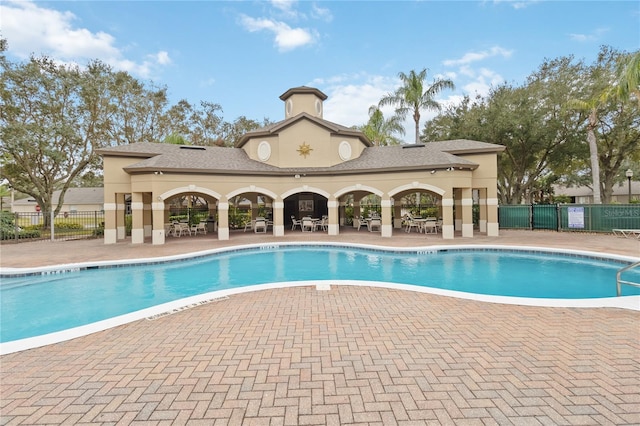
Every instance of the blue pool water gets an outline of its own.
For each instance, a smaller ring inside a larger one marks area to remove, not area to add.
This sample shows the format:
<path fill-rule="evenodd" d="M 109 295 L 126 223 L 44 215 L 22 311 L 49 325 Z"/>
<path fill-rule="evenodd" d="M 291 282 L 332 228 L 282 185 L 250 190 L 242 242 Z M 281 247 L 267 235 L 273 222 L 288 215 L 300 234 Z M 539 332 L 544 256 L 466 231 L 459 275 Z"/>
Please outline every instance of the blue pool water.
<path fill-rule="evenodd" d="M 219 290 L 265 283 L 314 280 L 346 280 L 379 281 L 415 285 L 480 294 L 538 298 L 563 298 L 572 299 L 614 297 L 616 293 L 616 273 L 625 263 L 582 257 L 555 255 L 540 253 L 494 250 L 457 250 L 426 252 L 396 252 L 348 248 L 304 246 L 283 246 L 267 250 L 259 249 L 233 251 L 185 261 L 122 267 L 97 268 L 57 274 L 3 278 L 0 288 L 0 342 L 6 342 L 45 334 L 95 322 L 187 297 Z M 623 295 L 640 294 L 640 289 L 624 286 Z M 630 271 L 625 279 L 640 281 L 640 272 Z"/>

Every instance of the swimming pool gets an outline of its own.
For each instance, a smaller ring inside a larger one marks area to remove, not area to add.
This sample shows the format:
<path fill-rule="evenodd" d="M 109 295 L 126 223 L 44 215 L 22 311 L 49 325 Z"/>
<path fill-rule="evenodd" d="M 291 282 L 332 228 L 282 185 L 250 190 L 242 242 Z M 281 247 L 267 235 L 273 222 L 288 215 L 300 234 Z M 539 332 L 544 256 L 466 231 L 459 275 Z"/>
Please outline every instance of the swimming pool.
<path fill-rule="evenodd" d="M 46 268 L 12 276 L 4 270 L 0 288 L 1 318 L 0 342 L 4 343 L 61 332 L 119 318 L 126 322 L 128 318 L 139 319 L 183 306 L 242 291 L 248 291 L 276 285 L 345 284 L 399 285 L 434 293 L 461 296 L 480 300 L 501 301 L 514 298 L 516 303 L 543 304 L 542 300 L 580 300 L 616 298 L 615 276 L 618 269 L 631 262 L 620 257 L 608 258 L 574 252 L 563 255 L 542 249 L 521 250 L 492 247 L 407 249 L 384 249 L 365 246 L 280 244 L 250 246 L 203 253 L 194 258 L 159 263 L 150 261 L 129 265 L 119 265 L 113 262 L 90 265 L 70 265 L 60 268 Z M 640 289 L 627 286 L 623 287 L 623 296 L 640 295 Z M 640 282 L 640 271 L 630 271 L 626 278 Z"/>

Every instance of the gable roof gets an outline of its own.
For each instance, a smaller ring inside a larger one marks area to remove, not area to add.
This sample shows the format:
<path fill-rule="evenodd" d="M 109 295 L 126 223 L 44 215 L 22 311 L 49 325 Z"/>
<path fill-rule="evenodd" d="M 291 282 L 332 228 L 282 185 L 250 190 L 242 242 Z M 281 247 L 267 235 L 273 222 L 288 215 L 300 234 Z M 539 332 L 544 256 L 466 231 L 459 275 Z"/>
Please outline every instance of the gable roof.
<path fill-rule="evenodd" d="M 237 141 L 235 147 L 240 148 L 251 139 L 263 137 L 276 136 L 283 130 L 301 121 L 309 121 L 327 130 L 333 135 L 342 135 L 356 137 L 366 146 L 373 146 L 373 144 L 361 131 L 351 128 L 317 117 L 311 115 L 305 112 L 301 112 L 295 116 L 246 133 Z"/>
<path fill-rule="evenodd" d="M 502 152 L 504 146 L 469 140 L 461 140 L 435 142 L 414 145 L 378 146 L 367 147 L 359 157 L 330 167 L 297 167 L 281 168 L 250 159 L 242 148 L 208 147 L 199 147 L 154 143 L 139 143 L 106 148 L 99 150 L 100 155 L 108 156 L 145 157 L 138 162 L 123 168 L 128 173 L 170 172 L 181 173 L 257 175 L 290 175 L 300 173 L 311 175 L 354 174 L 418 170 L 428 170 L 452 168 L 475 169 L 478 164 L 455 154 L 463 154 Z"/>

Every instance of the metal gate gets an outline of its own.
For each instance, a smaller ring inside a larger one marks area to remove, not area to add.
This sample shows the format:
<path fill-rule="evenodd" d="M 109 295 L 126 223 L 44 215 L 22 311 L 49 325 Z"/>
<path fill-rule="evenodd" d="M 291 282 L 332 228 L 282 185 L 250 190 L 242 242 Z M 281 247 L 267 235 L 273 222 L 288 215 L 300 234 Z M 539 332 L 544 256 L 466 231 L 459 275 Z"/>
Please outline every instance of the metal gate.
<path fill-rule="evenodd" d="M 539 204 L 541 205 L 533 205 L 531 210 L 532 218 L 532 228 L 535 229 L 559 230 L 558 225 L 558 205 L 554 204 L 548 205 Z"/>

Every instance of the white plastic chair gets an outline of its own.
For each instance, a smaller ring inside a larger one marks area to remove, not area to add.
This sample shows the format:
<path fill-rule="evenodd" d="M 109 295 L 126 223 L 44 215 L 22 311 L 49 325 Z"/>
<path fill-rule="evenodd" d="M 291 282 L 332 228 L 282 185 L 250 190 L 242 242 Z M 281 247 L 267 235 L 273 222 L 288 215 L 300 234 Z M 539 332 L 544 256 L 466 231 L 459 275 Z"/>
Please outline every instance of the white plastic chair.
<path fill-rule="evenodd" d="M 304 232 L 311 232 L 315 231 L 315 227 L 316 225 L 314 221 L 309 217 L 305 217 L 300 221 L 302 222 L 301 227 L 301 231 Z"/>
<path fill-rule="evenodd" d="M 370 232 L 379 231 L 377 232 L 381 231 L 381 220 L 378 218 L 373 218 L 368 221 L 368 228 Z"/>
<path fill-rule="evenodd" d="M 200 223 L 193 225 L 192 224 L 191 231 L 195 234 L 193 235 L 197 235 L 199 232 L 203 234 L 204 235 L 206 235 L 207 231 L 207 223 L 205 222 L 200 222 Z"/>
<path fill-rule="evenodd" d="M 266 233 L 267 231 L 267 222 L 265 218 L 259 217 L 255 219 L 254 228 L 254 232 L 257 233 Z"/>
<path fill-rule="evenodd" d="M 295 216 L 291 215 L 292 225 L 292 230 L 295 230 L 296 226 L 301 227 L 302 223 L 302 221 L 295 218 Z"/>

